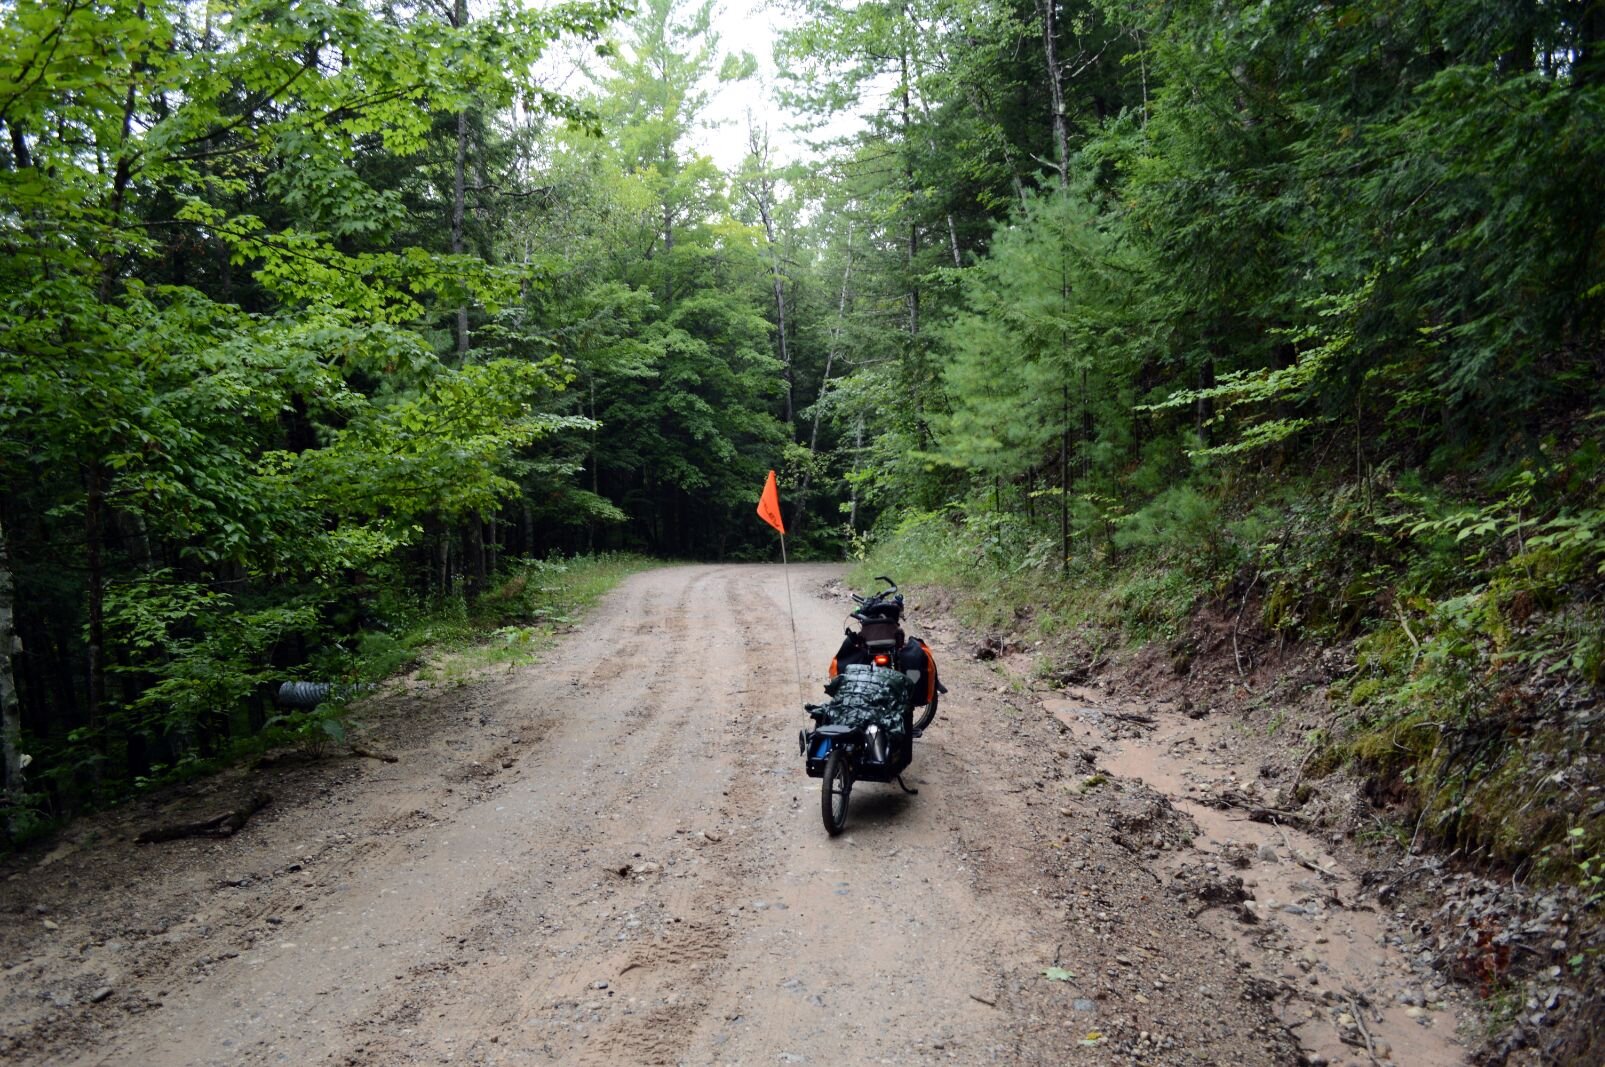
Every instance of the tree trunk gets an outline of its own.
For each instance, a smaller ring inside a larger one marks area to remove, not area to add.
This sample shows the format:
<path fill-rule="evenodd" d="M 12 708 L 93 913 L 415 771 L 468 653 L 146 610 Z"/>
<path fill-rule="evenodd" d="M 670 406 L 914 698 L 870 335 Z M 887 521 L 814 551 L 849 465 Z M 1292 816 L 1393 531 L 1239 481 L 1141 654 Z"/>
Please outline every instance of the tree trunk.
<path fill-rule="evenodd" d="M 103 555 L 105 518 L 104 473 L 98 456 L 90 459 L 86 471 L 86 490 L 84 520 L 88 590 L 88 645 L 87 650 L 88 690 L 88 723 L 97 731 L 103 724 L 106 707 L 106 682 L 104 608 L 105 581 Z M 112 188 L 107 207 L 110 226 L 119 226 L 133 174 L 133 163 L 126 150 L 132 131 L 137 98 L 138 66 L 129 71 L 129 84 L 125 96 Z M 121 263 L 116 246 L 109 241 L 100 256 L 100 275 L 97 297 L 102 305 L 111 304 Z M 105 737 L 97 737 L 96 744 L 104 751 Z M 99 776 L 99 764 L 93 774 Z M 146 17 L 141 7 L 140 18 Z"/>
<path fill-rule="evenodd" d="M 15 170 L 23 170 L 31 167 L 31 156 L 22 127 L 14 121 L 7 121 L 9 137 L 13 152 L 13 165 Z"/>
<path fill-rule="evenodd" d="M 1574 71 L 1574 83 L 1579 89 L 1586 88 L 1605 82 L 1605 0 L 1586 0 L 1578 21 L 1578 34 L 1581 43 Z"/>
<path fill-rule="evenodd" d="M 1509 42 L 1510 47 L 1499 54 L 1498 63 L 1501 73 L 1508 75 L 1531 73 L 1536 67 L 1536 43 L 1533 27 L 1533 0 L 1507 0 L 1510 10 L 1517 15 L 1512 21 L 1517 24 Z"/>
<path fill-rule="evenodd" d="M 670 541 L 675 553 L 686 554 L 687 542 L 685 534 L 684 509 L 684 492 L 675 485 L 669 488 L 671 504 L 671 510 L 669 531 Z"/>
<path fill-rule="evenodd" d="M 466 199 L 465 177 L 468 133 L 468 115 L 466 109 L 456 115 L 456 142 L 454 168 L 453 201 L 451 219 L 451 250 L 454 255 L 462 255 L 465 247 L 464 238 Z M 459 359 L 465 356 L 469 348 L 468 309 L 465 303 L 456 309 L 456 351 Z M 453 12 L 453 26 L 458 29 L 466 28 L 469 18 L 466 0 L 455 0 Z"/>
<path fill-rule="evenodd" d="M 485 562 L 483 528 L 483 520 L 477 515 L 471 517 L 464 526 L 464 552 L 468 574 L 466 593 L 470 596 L 478 595 L 483 590 L 485 579 Z"/>
<path fill-rule="evenodd" d="M 79 696 L 80 669 L 74 651 L 66 646 L 61 630 L 25 611 L 13 616 L 12 669 L 14 683 L 28 693 L 30 709 L 40 722 L 63 723 L 71 721 L 81 703 Z M 15 613 L 15 586 L 13 586 L 13 609 Z M 12 564 L 9 557 L 6 562 L 9 570 Z M 42 524 L 32 523 L 36 531 Z"/>
<path fill-rule="evenodd" d="M 857 532 L 858 508 L 858 494 L 857 481 L 853 480 L 851 484 L 848 526 L 851 531 Z M 856 474 L 863 443 L 863 418 L 860 414 L 855 426 L 854 449 L 854 470 Z"/>
<path fill-rule="evenodd" d="M 773 182 L 768 171 L 768 146 L 766 136 L 761 139 L 757 129 L 749 122 L 749 149 L 757 164 L 758 174 L 748 190 L 759 212 L 769 250 L 772 291 L 777 317 L 778 353 L 782 368 L 784 392 L 784 416 L 789 432 L 794 418 L 794 373 L 788 348 L 785 294 L 785 275 L 773 224 Z"/>
<path fill-rule="evenodd" d="M 1068 502 L 1070 489 L 1068 460 L 1070 429 L 1069 389 L 1066 383 L 1062 388 L 1062 401 L 1063 402 L 1060 459 L 1060 480 L 1061 572 L 1067 574 L 1069 549 Z"/>
<path fill-rule="evenodd" d="M 86 471 L 86 493 L 84 526 L 86 545 L 88 612 L 88 717 L 90 725 L 98 728 L 102 722 L 105 708 L 106 683 L 104 608 L 105 579 L 103 553 L 104 531 L 104 499 L 103 472 L 98 460 L 91 460 Z"/>
<path fill-rule="evenodd" d="M 1052 114 L 1052 128 L 1060 187 L 1068 186 L 1068 140 L 1062 79 L 1062 71 L 1058 57 L 1057 40 L 1056 0 L 1036 0 L 1037 9 L 1041 19 L 1046 68 Z"/>
<path fill-rule="evenodd" d="M 125 147 L 131 134 L 136 102 L 136 79 L 133 72 L 126 92 L 117 160 L 114 170 L 112 192 L 108 206 L 111 225 L 115 227 L 119 222 L 126 200 L 127 190 L 133 175 L 132 162 L 125 153 Z M 100 304 L 110 303 L 121 261 L 115 245 L 109 242 L 101 256 L 101 274 L 98 293 Z"/>
<path fill-rule="evenodd" d="M 1210 397 L 1200 396 L 1195 405 L 1195 429 L 1203 445 L 1207 447 L 1210 443 L 1210 425 L 1214 416 L 1214 403 Z M 1213 358 L 1207 358 L 1201 368 L 1198 385 L 1200 391 L 1212 390 L 1215 384 L 1214 363 Z"/>
<path fill-rule="evenodd" d="M 14 837 L 18 831 L 23 780 L 22 754 L 20 748 L 21 714 L 14 683 L 13 654 L 19 650 L 13 620 L 14 587 L 3 527 L 0 527 L 0 764 L 3 768 L 5 802 L 8 813 L 8 833 Z"/>
<path fill-rule="evenodd" d="M 844 270 L 839 298 L 837 319 L 833 327 L 824 370 L 812 417 L 808 448 L 811 459 L 817 451 L 817 441 L 823 401 L 827 392 L 834 361 L 838 353 L 840 339 L 845 317 L 845 305 L 848 295 L 852 264 L 851 226 L 847 232 Z M 804 471 L 803 478 L 798 495 L 798 507 L 792 521 L 794 527 L 800 530 L 808 505 L 808 492 L 811 481 L 812 467 L 811 463 Z"/>
<path fill-rule="evenodd" d="M 900 53 L 901 90 L 900 95 L 905 179 L 910 200 L 906 260 L 909 290 L 908 299 L 908 321 L 911 343 L 919 334 L 920 293 L 915 274 L 915 262 L 918 251 L 918 237 L 917 220 L 913 212 L 912 199 L 915 194 L 915 187 L 912 156 L 909 147 L 911 122 L 910 56 L 905 42 Z M 909 13 L 905 5 L 904 12 L 906 18 Z"/>
<path fill-rule="evenodd" d="M 835 358 L 839 351 L 840 339 L 845 323 L 845 305 L 848 298 L 853 261 L 852 250 L 852 231 L 850 225 L 847 232 L 844 254 L 844 268 L 838 303 L 838 315 L 832 331 L 819 397 L 822 402 Z M 821 413 L 819 404 L 816 400 L 810 435 L 809 448 L 811 454 L 817 450 L 817 437 Z"/>
<path fill-rule="evenodd" d="M 955 268 L 962 268 L 961 252 L 958 243 L 953 215 L 950 209 L 945 215 L 951 257 Z M 927 139 L 933 159 L 938 155 L 938 149 L 934 134 L 930 132 L 934 128 L 929 107 L 925 99 L 922 95 L 919 99 L 919 106 L 926 125 Z M 923 73 L 919 65 L 917 52 L 911 54 L 914 75 L 923 80 Z M 914 19 L 915 28 L 923 35 L 923 27 Z M 905 6 L 905 14 L 911 14 Z M 908 133 L 905 125 L 905 139 Z"/>
<path fill-rule="evenodd" d="M 1089 478 L 1092 472 L 1091 467 L 1092 445 L 1095 428 L 1095 423 L 1089 400 L 1087 367 L 1083 365 L 1080 371 L 1080 391 L 1082 452 L 1080 469 L 1083 480 Z"/>
<path fill-rule="evenodd" d="M 590 482 L 593 496 L 600 498 L 598 443 L 599 445 L 599 425 L 593 425 L 590 436 Z M 593 424 L 597 424 L 597 408 L 595 375 L 593 372 L 589 384 L 590 414 Z M 594 519 L 587 524 L 586 543 L 588 552 L 595 553 L 595 544 L 597 523 Z M 530 513 L 526 505 L 526 517 Z"/>
<path fill-rule="evenodd" d="M 664 254 L 664 285 L 662 302 L 665 308 L 671 307 L 673 296 L 672 261 L 671 256 L 673 248 L 673 208 L 666 202 L 663 206 L 662 214 Z"/>
<path fill-rule="evenodd" d="M 784 418 L 789 430 L 794 420 L 794 372 L 790 357 L 787 338 L 787 322 L 783 272 L 779 257 L 776 253 L 771 268 L 772 291 L 777 313 L 778 352 L 781 363 L 784 389 Z M 760 211 L 772 250 L 774 246 L 773 230 L 768 210 L 765 206 Z"/>
<path fill-rule="evenodd" d="M 451 594 L 450 555 L 450 540 L 449 529 L 443 521 L 438 526 L 435 548 L 437 589 L 439 598 L 443 601 Z"/>
<path fill-rule="evenodd" d="M 784 418 L 789 431 L 792 427 L 794 416 L 794 374 L 789 354 L 786 333 L 786 308 L 782 275 L 777 262 L 772 277 L 773 295 L 777 311 L 777 325 L 779 356 L 782 366 L 784 393 Z"/>
<path fill-rule="evenodd" d="M 147 524 L 138 512 L 114 511 L 112 524 L 127 559 L 138 571 L 147 576 L 155 570 L 155 560 Z M 142 725 L 136 721 L 122 731 L 125 743 L 125 765 L 127 776 L 131 779 L 149 775 L 151 762 L 147 736 Z M 147 671 L 122 671 L 119 678 L 119 701 L 123 709 L 133 708 L 144 693 L 157 682 L 156 676 Z"/>

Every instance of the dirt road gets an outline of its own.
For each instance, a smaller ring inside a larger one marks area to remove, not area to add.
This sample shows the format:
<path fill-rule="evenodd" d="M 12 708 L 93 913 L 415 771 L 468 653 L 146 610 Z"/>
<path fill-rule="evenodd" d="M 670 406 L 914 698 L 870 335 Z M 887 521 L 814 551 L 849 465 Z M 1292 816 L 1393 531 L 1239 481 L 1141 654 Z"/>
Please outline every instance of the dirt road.
<path fill-rule="evenodd" d="M 1120 777 L 1090 785 L 1102 724 L 1058 707 L 1057 717 L 955 648 L 957 633 L 924 627 L 952 690 L 911 768 L 917 798 L 874 784 L 855 790 L 847 835 L 829 840 L 820 825 L 817 782 L 804 776 L 795 741 L 801 718 L 780 568 L 702 565 L 661 569 L 632 577 L 539 663 L 451 690 L 416 686 L 376 699 L 368 745 L 400 757 L 280 764 L 251 779 L 229 775 L 167 805 L 83 821 L 54 853 L 6 868 L 0 903 L 0 1058 L 46 1064 L 1044 1063 L 1291 1064 L 1325 1046 L 1296 1032 L 1287 985 L 1325 970 L 1324 959 L 1282 975 L 1299 944 L 1260 951 L 1229 919 L 1237 902 L 1211 898 L 1205 833 L 1155 789 Z M 848 607 L 829 566 L 791 568 L 803 668 L 815 692 Z M 236 837 L 134 846 L 134 832 L 160 818 L 200 817 L 262 787 L 276 798 Z M 1458 1063 L 1447 1037 L 1399 1063 Z M 1332 1045 L 1358 1062 L 1373 1063 L 1374 1046 Z M 1182 854 L 1200 861 L 1175 889 Z"/>

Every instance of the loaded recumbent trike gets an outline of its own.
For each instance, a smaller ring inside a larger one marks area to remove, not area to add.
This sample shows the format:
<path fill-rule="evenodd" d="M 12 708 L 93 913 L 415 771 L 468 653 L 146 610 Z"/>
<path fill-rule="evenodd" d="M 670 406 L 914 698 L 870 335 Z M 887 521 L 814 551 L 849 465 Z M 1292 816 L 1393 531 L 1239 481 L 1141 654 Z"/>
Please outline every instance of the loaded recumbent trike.
<path fill-rule="evenodd" d="M 856 781 L 897 782 L 907 793 L 917 793 L 901 781 L 901 774 L 912 762 L 913 743 L 935 719 L 940 695 L 946 692 L 938 677 L 934 657 L 923 639 L 907 636 L 902 629 L 903 598 L 892 578 L 880 576 L 887 587 L 869 597 L 853 596 L 856 607 L 851 616 L 858 628 L 847 627 L 843 643 L 830 664 L 830 679 L 825 688 L 829 703 L 804 706 L 815 725 L 800 732 L 799 741 L 808 776 L 821 778 L 821 813 L 826 830 L 833 837 L 844 830 L 850 793 Z"/>

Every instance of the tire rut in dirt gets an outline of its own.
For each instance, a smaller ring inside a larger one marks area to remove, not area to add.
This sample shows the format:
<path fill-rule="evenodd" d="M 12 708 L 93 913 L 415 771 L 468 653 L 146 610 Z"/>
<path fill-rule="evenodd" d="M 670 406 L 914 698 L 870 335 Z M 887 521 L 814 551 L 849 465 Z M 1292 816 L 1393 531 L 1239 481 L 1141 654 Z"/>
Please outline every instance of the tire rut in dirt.
<path fill-rule="evenodd" d="M 1190 1028 L 1188 1055 L 1250 1065 L 1275 1062 L 1279 1045 L 1249 1046 L 1193 1025 L 1108 959 L 1148 944 L 1177 985 L 1215 985 L 1214 1015 L 1244 1029 L 1263 1017 L 1230 967 L 1207 943 L 1171 944 L 1196 936 L 1136 875 L 1129 854 L 1092 836 L 1107 832 L 1091 805 L 1050 774 L 1052 738 L 993 693 L 994 676 L 968 662 L 943 671 L 956 696 L 917 748 L 910 781 L 925 787 L 917 799 L 873 783 L 853 792 L 848 832 L 828 838 L 795 752 L 800 713 L 779 569 L 734 566 L 669 569 L 633 577 L 536 665 L 454 690 L 407 693 L 390 701 L 384 723 L 405 739 L 402 764 L 310 769 L 240 838 L 163 852 L 188 866 L 139 875 L 141 943 L 114 999 L 39 1037 L 26 1054 L 49 1062 L 269 1064 L 278 1053 L 306 1062 L 397 1064 L 497 1060 L 528 1063 L 771 1062 L 791 1054 L 821 1061 L 1096 1063 L 1114 1051 L 1080 1047 L 1085 1032 L 1108 1022 Z M 807 689 L 835 648 L 843 602 L 814 597 L 825 568 L 792 568 Z M 130 1017 L 117 1002 L 166 990 L 166 1008 Z M 1075 990 L 1040 973 L 1056 962 L 1079 975 Z M 7 942 L 43 955 L 37 932 Z M 84 964 L 63 952 L 49 979 Z M 1072 996 L 1099 997 L 1090 1015 L 1071 1008 Z M 217 959 L 216 948 L 250 942 L 237 959 Z M 79 933 L 61 906 L 62 941 Z M 208 941 L 190 935 L 198 921 L 214 927 Z M 201 950 L 215 957 L 201 973 L 192 968 Z M 14 977 L 36 996 L 32 969 Z"/>
<path fill-rule="evenodd" d="M 656 1062 L 675 1053 L 701 1005 L 690 995 L 657 1005 L 646 1001 L 631 1017 L 592 1030 L 584 1044 L 571 1043 L 573 1017 L 607 995 L 589 988 L 598 976 L 630 971 L 641 977 L 659 967 L 674 975 L 674 985 L 693 990 L 711 982 L 724 953 L 720 925 L 691 918 L 717 910 L 723 902 L 702 891 L 653 893 L 626 873 L 641 847 L 639 828 L 652 827 L 657 833 L 692 832 L 709 822 L 729 776 L 725 768 L 698 775 L 688 788 L 681 778 L 686 767 L 706 768 L 705 751 L 731 748 L 725 708 L 708 709 L 706 679 L 653 670 L 588 671 L 585 684 L 568 688 L 555 709 L 558 718 L 590 738 L 568 737 L 568 747 L 582 752 L 576 778 L 586 786 L 553 812 L 530 815 L 519 836 L 549 842 L 566 835 L 588 851 L 565 858 L 532 853 L 519 875 L 498 890 L 498 913 L 456 936 L 485 955 L 472 969 L 475 977 L 497 975 L 468 999 L 447 980 L 433 974 L 396 993 L 372 1026 L 359 1027 L 354 1036 L 370 1054 L 411 1055 L 403 1044 L 374 1039 L 398 1007 L 414 1003 L 425 1016 L 472 1020 L 474 1026 L 500 1026 L 504 1048 L 537 1058 L 581 1062 Z M 698 634 L 690 615 L 729 601 L 705 590 L 715 575 L 703 572 L 664 608 L 669 640 L 645 644 L 655 625 L 644 621 L 631 636 L 655 663 L 739 662 L 741 649 Z M 631 915 L 635 930 L 657 929 L 662 932 L 644 945 L 633 938 L 622 951 L 610 916 Z M 727 877 L 715 840 L 700 845 L 709 869 L 699 880 L 717 886 Z M 634 685 L 636 702 L 609 701 L 614 690 Z M 541 928 L 530 924 L 566 912 L 572 917 Z M 575 910 L 588 911 L 589 921 L 572 921 Z M 619 728 L 612 738 L 604 736 L 609 720 Z"/>
<path fill-rule="evenodd" d="M 674 1062 L 685 1056 L 725 980 L 731 940 L 737 934 L 728 915 L 754 877 L 761 878 L 768 865 L 757 833 L 742 824 L 752 809 L 759 771 L 754 762 L 753 701 L 771 699 L 764 687 L 752 685 L 752 663 L 775 663 L 782 649 L 769 630 L 747 631 L 727 625 L 699 627 L 696 644 L 708 671 L 681 682 L 687 689 L 687 705 L 697 708 L 684 730 L 673 733 L 686 745 L 676 756 L 674 788 L 702 796 L 692 807 L 695 819 L 674 827 L 674 839 L 691 844 L 697 872 L 673 885 L 655 885 L 650 877 L 618 906 L 662 918 L 650 940 L 633 945 L 625 954 L 596 962 L 605 972 L 623 975 L 636 1007 L 600 1018 L 585 1045 L 574 1050 L 577 1063 Z M 714 619 L 728 614 L 728 605 L 753 596 L 748 569 L 715 569 L 693 586 L 704 615 Z"/>

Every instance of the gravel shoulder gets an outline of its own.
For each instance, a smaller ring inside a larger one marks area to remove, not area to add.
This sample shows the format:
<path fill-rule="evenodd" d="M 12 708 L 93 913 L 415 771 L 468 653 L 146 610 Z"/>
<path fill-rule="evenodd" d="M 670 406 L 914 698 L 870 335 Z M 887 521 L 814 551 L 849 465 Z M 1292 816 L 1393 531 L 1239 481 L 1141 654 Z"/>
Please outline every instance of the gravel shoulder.
<path fill-rule="evenodd" d="M 538 663 L 446 690 L 409 685 L 374 699 L 366 743 L 400 758 L 289 762 L 81 822 L 49 853 L 13 859 L 0 875 L 0 1058 L 38 1064 L 1048 1063 L 1261 1064 L 1372 1062 L 1381 1041 L 1399 1064 L 1461 1063 L 1450 1010 L 1422 1005 L 1426 1021 L 1364 993 L 1412 975 L 1338 857 L 1294 831 L 1226 821 L 1187 790 L 1241 769 L 1175 707 L 1144 707 L 1154 724 L 1135 729 L 1097 691 L 1054 695 L 1046 705 L 1006 671 L 961 654 L 961 633 L 914 610 L 911 629 L 929 638 L 951 690 L 908 775 L 919 796 L 872 784 L 855 789 L 847 834 L 829 840 L 795 745 L 801 717 L 780 567 L 670 567 L 630 577 Z M 813 689 L 838 640 L 848 605 L 835 566 L 790 568 L 803 666 Z M 275 798 L 235 837 L 134 845 L 131 838 L 154 820 L 207 816 L 263 789 Z M 1358 1012 L 1372 1045 L 1344 1043 L 1342 1014 Z M 1247 924 L 1230 878 L 1257 883 Z"/>

